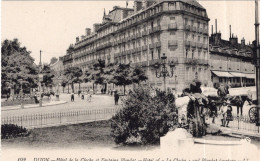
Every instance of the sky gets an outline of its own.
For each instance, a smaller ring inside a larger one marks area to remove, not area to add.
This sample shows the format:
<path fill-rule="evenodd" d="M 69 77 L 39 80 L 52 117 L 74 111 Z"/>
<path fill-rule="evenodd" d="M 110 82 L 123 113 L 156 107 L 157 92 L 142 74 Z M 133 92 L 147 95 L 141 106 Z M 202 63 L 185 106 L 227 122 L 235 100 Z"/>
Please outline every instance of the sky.
<path fill-rule="evenodd" d="M 93 23 L 101 23 L 105 8 L 106 13 L 113 8 L 114 5 L 125 7 L 127 2 L 123 1 L 17 1 L 1 1 L 1 40 L 18 38 L 22 46 L 26 46 L 28 50 L 32 52 L 31 55 L 35 59 L 35 63 L 38 64 L 39 60 L 40 50 L 42 50 L 42 61 L 49 64 L 51 58 L 65 55 L 66 51 L 70 44 L 76 43 L 75 42 L 76 37 L 85 34 L 85 28 L 93 28 Z M 211 34 L 211 25 L 214 24 L 214 33 L 215 31 L 215 18 L 218 22 L 218 29 L 222 34 L 223 39 L 229 39 L 229 25 L 232 25 L 232 34 L 237 35 L 239 42 L 244 37 L 247 43 L 252 42 L 255 38 L 254 30 L 255 14 L 254 1 L 207 1 L 203 0 L 198 2 L 207 10 L 207 13 L 210 19 L 209 25 Z M 129 8 L 133 6 L 133 1 L 130 1 L 128 6 Z"/>

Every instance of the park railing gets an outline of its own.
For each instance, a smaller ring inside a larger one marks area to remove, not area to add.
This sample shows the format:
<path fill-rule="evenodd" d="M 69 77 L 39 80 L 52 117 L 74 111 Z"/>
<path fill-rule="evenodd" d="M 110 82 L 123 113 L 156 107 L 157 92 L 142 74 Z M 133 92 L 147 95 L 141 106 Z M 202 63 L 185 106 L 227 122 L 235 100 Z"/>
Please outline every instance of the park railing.
<path fill-rule="evenodd" d="M 231 130 L 241 131 L 242 132 L 247 133 L 245 132 L 257 134 L 259 135 L 260 133 L 260 127 L 255 125 L 257 124 L 251 121 L 249 116 L 248 115 L 238 116 L 234 115 L 233 117 L 233 121 L 229 121 L 229 123 L 228 125 Z M 219 126 L 223 125 L 222 124 L 221 119 L 219 118 L 215 118 L 215 124 Z M 210 118 L 206 121 L 209 123 L 212 123 L 212 118 Z"/>
<path fill-rule="evenodd" d="M 102 120 L 110 119 L 118 110 L 119 112 L 119 108 L 108 108 L 106 109 L 95 109 L 79 110 L 75 111 L 57 112 L 53 113 L 33 114 L 16 116 L 4 117 L 1 118 L 1 124 L 13 124 L 24 127 L 28 129 L 39 128 L 47 127 L 64 125 L 71 124 L 83 123 L 88 122 Z"/>

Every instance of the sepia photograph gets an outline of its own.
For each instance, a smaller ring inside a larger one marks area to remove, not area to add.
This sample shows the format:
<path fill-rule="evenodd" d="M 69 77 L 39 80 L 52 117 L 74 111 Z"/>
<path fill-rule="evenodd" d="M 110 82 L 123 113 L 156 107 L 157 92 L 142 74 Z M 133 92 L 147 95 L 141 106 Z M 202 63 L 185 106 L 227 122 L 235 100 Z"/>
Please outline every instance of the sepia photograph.
<path fill-rule="evenodd" d="M 259 0 L 238 1 L 184 0 L 92 0 L 53 0 L 17 0 L 1 0 L 1 161 L 260 161 L 260 79 Z"/>

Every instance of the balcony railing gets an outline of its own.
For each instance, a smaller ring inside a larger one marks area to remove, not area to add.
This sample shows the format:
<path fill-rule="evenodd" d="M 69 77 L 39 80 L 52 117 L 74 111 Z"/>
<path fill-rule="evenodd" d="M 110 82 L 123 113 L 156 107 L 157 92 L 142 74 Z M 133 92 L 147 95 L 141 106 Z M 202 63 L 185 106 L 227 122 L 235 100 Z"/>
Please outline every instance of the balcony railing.
<path fill-rule="evenodd" d="M 153 44 L 149 44 L 149 49 L 153 49 L 155 45 Z"/>
<path fill-rule="evenodd" d="M 193 32 L 196 32 L 197 31 L 196 27 L 193 26 L 192 29 Z"/>
<path fill-rule="evenodd" d="M 191 47 L 196 48 L 196 42 L 191 42 Z"/>
<path fill-rule="evenodd" d="M 140 48 L 139 46 L 137 49 L 136 47 L 136 52 L 141 52 L 142 50 L 141 46 Z"/>
<path fill-rule="evenodd" d="M 201 28 L 199 28 L 198 31 L 199 33 L 203 33 L 203 29 Z"/>
<path fill-rule="evenodd" d="M 203 29 L 203 34 L 208 34 L 208 29 Z"/>
<path fill-rule="evenodd" d="M 185 25 L 185 29 L 189 31 L 190 31 L 190 27 L 191 29 L 190 25 Z"/>
<path fill-rule="evenodd" d="M 202 59 L 196 59 L 190 58 L 186 58 L 184 62 L 187 64 L 194 65 L 209 65 L 209 64 L 208 60 Z"/>
<path fill-rule="evenodd" d="M 152 59 L 154 60 L 149 60 L 149 65 L 152 66 L 157 63 L 161 63 L 161 59 Z"/>
<path fill-rule="evenodd" d="M 136 38 L 141 38 L 142 36 L 142 34 L 141 33 L 137 33 L 136 36 Z"/>
<path fill-rule="evenodd" d="M 156 42 L 155 45 L 157 47 L 161 47 L 161 42 L 159 41 L 160 42 Z"/>
<path fill-rule="evenodd" d="M 190 41 L 185 41 L 185 45 L 186 47 L 190 47 Z"/>
<path fill-rule="evenodd" d="M 178 41 L 176 40 L 169 40 L 168 42 L 168 46 L 178 46 Z"/>
<path fill-rule="evenodd" d="M 197 46 L 200 50 L 203 46 L 203 44 L 201 43 L 197 43 Z"/>
<path fill-rule="evenodd" d="M 149 34 L 155 33 L 160 31 L 161 30 L 161 26 L 156 26 L 158 27 L 154 27 L 151 29 L 149 29 Z"/>
<path fill-rule="evenodd" d="M 147 50 L 147 45 L 143 45 L 145 46 L 142 46 L 142 50 L 145 51 Z"/>
<path fill-rule="evenodd" d="M 203 48 L 206 49 L 208 49 L 208 44 L 203 44 Z"/>
<path fill-rule="evenodd" d="M 170 23 L 172 24 L 168 24 L 168 29 L 177 29 L 177 23 Z"/>
<path fill-rule="evenodd" d="M 142 34 L 142 36 L 144 36 L 148 35 L 147 31 L 143 31 Z"/>

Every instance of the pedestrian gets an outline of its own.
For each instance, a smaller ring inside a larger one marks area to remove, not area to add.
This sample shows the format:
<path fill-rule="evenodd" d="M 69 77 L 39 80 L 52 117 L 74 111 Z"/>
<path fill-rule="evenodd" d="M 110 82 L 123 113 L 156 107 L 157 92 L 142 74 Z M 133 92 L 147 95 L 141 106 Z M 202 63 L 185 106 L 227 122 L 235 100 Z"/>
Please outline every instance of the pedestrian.
<path fill-rule="evenodd" d="M 228 110 L 227 105 L 227 104 L 226 100 L 223 100 L 223 103 L 220 109 L 221 119 L 222 125 L 221 126 L 225 127 L 226 123 L 227 113 L 227 108 Z"/>
<path fill-rule="evenodd" d="M 228 126 L 229 122 L 229 121 L 233 121 L 232 110 L 232 108 L 229 104 L 227 107 L 227 112 L 226 116 L 227 114 L 226 119 L 226 127 L 230 127 Z"/>
<path fill-rule="evenodd" d="M 71 96 L 71 102 L 74 102 L 74 93 L 72 91 Z"/>
<path fill-rule="evenodd" d="M 117 91 L 116 90 L 114 95 L 115 105 L 118 105 L 119 95 Z"/>
<path fill-rule="evenodd" d="M 91 102 L 92 96 L 91 92 L 90 94 L 89 92 L 88 98 L 88 102 Z"/>
<path fill-rule="evenodd" d="M 82 91 L 81 99 L 84 100 L 84 97 L 85 93 L 83 92 Z"/>

